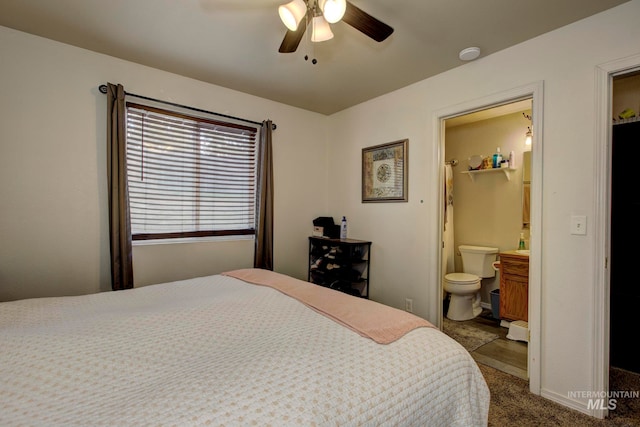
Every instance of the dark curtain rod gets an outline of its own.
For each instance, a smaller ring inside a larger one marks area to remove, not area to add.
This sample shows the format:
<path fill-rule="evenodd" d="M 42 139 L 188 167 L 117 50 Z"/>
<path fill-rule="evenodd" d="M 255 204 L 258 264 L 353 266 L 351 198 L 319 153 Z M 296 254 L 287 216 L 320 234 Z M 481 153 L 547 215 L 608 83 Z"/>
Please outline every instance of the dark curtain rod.
<path fill-rule="evenodd" d="M 125 91 L 126 95 L 132 96 L 150 101 L 157 102 L 172 106 L 186 109 L 199 112 L 218 116 L 226 118 L 245 122 L 257 125 L 262 126 L 262 123 L 237 117 L 214 112 L 209 111 L 175 103 L 152 98 L 131 93 Z M 99 91 L 104 94 L 108 93 L 107 92 L 107 85 L 99 85 Z M 277 127 L 275 123 L 272 123 L 272 130 L 276 130 Z"/>

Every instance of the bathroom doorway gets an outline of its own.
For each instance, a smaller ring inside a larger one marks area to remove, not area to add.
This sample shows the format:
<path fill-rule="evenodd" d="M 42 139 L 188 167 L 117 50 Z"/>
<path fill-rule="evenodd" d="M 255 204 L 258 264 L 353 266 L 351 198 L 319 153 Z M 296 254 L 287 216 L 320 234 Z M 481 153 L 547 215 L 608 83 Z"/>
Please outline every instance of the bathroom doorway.
<path fill-rule="evenodd" d="M 500 253 L 518 250 L 521 238 L 523 242 L 522 250 L 529 248 L 530 230 L 529 198 L 531 181 L 530 166 L 531 142 L 527 137 L 531 130 L 532 98 L 527 98 L 455 117 L 445 120 L 445 174 L 446 182 L 442 264 L 443 275 L 456 272 L 466 273 L 459 249 L 462 244 L 497 248 Z M 509 312 L 500 315 L 500 278 L 497 269 L 489 269 L 489 276 L 482 279 L 478 300 L 482 310 L 475 318 L 461 322 L 451 321 L 447 314 L 450 295 L 445 291 L 443 303 L 443 330 L 457 336 L 456 330 L 463 327 L 480 337 L 490 333 L 471 353 L 477 361 L 528 381 L 527 359 L 528 355 L 526 335 L 516 336 L 509 328 L 511 321 L 529 322 L 526 313 L 515 317 Z M 523 277 L 518 290 L 523 293 L 520 304 L 526 312 L 528 301 L 528 277 Z M 492 165 L 493 155 L 498 151 L 503 157 L 501 164 Z M 528 264 L 528 256 L 523 253 L 520 259 Z"/>
<path fill-rule="evenodd" d="M 517 117 L 521 120 L 517 138 L 524 146 L 527 130 L 532 129 L 530 208 L 527 248 L 529 249 L 528 298 L 528 341 L 523 340 L 526 346 L 525 378 L 528 377 L 530 393 L 540 395 L 540 336 L 541 312 L 540 301 L 541 255 L 540 250 L 542 206 L 541 182 L 534 180 L 542 174 L 542 138 L 534 129 L 542 128 L 543 82 L 537 82 L 532 84 L 472 101 L 455 105 L 435 112 L 436 132 L 435 138 L 439 143 L 438 168 L 440 172 L 441 218 L 439 231 L 443 244 L 440 251 L 439 278 L 441 284 L 449 266 L 444 246 L 445 214 L 445 162 L 458 161 L 452 172 L 457 181 L 463 177 L 468 186 L 472 182 L 471 192 L 479 193 L 478 189 L 488 190 L 499 183 L 506 186 L 515 185 L 519 187 L 516 205 L 519 213 L 516 218 L 518 230 L 522 227 L 522 157 L 516 157 L 517 178 L 513 178 L 515 173 L 507 170 L 483 173 L 484 178 L 468 173 L 469 159 L 472 155 L 493 155 L 497 144 L 487 152 L 461 152 L 460 157 L 449 145 L 446 127 L 452 122 L 472 119 L 476 113 L 480 115 L 495 114 L 496 110 L 513 108 L 510 112 L 512 121 Z M 501 250 L 517 249 L 520 233 L 516 231 L 514 237 L 502 236 L 502 240 L 492 243 L 491 232 L 478 227 L 461 225 L 461 234 L 469 233 L 468 229 L 475 229 L 466 237 L 455 238 L 457 233 L 455 218 L 453 224 L 454 231 L 454 269 L 460 269 L 456 246 L 462 243 L 497 247 Z M 507 200 L 500 191 L 493 191 L 492 200 L 480 200 L 467 209 L 471 215 L 481 214 L 484 218 L 496 217 L 502 202 Z M 487 286 L 482 285 L 481 291 L 484 295 L 481 300 L 483 316 L 492 317 L 490 291 L 499 287 L 499 277 Z M 439 317 L 442 326 L 446 323 L 445 294 L 441 285 Z M 523 110 L 513 107 L 523 100 L 530 103 L 530 114 L 522 115 Z M 454 188 L 453 216 L 457 218 L 456 209 L 463 216 L 464 210 L 455 202 L 457 193 Z M 511 150 L 506 144 L 501 151 L 508 156 Z M 467 137 L 469 145 L 473 142 L 474 137 L 472 133 Z M 508 138 L 516 140 L 515 133 Z M 513 193 L 507 198 L 513 201 Z M 487 229 L 497 226 L 492 223 Z M 502 328 L 503 333 L 507 333 L 508 329 Z M 448 246 L 446 252 L 452 253 Z M 510 205 L 507 210 L 514 208 Z"/>

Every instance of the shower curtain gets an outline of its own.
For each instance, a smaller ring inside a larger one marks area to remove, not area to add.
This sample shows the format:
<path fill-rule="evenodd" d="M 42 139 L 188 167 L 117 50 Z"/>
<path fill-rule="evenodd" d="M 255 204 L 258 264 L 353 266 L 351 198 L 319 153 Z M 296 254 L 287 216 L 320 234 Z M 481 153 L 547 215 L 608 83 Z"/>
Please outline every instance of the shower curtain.
<path fill-rule="evenodd" d="M 455 272 L 454 257 L 455 246 L 454 239 L 453 205 L 453 172 L 451 164 L 446 164 L 445 167 L 444 210 L 444 224 L 443 237 L 444 247 L 442 257 L 442 268 L 443 276 L 448 273 Z"/>

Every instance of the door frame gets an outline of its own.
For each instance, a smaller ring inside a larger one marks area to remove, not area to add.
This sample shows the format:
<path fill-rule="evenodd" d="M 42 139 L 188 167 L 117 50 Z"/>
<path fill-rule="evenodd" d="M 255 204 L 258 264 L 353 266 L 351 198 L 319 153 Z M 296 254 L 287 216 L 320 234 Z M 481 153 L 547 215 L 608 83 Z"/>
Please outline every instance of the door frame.
<path fill-rule="evenodd" d="M 597 65 L 595 75 L 596 114 L 595 118 L 594 171 L 595 190 L 594 199 L 594 256 L 593 260 L 595 284 L 592 298 L 594 317 L 592 328 L 593 344 L 592 378 L 593 390 L 609 392 L 610 302 L 610 274 L 608 262 L 610 254 L 611 193 L 610 189 L 612 168 L 611 161 L 611 136 L 612 99 L 613 95 L 612 86 L 613 77 L 627 74 L 640 69 L 640 54 Z M 592 409 L 591 415 L 602 419 L 608 415 L 608 408 Z"/>
<path fill-rule="evenodd" d="M 529 389 L 532 394 L 540 395 L 541 368 L 540 364 L 541 348 L 541 311 L 542 206 L 543 110 L 544 101 L 543 97 L 544 81 L 538 81 L 530 84 L 447 107 L 434 112 L 433 117 L 434 140 L 436 152 L 434 156 L 433 170 L 438 171 L 437 190 L 433 190 L 439 194 L 438 227 L 433 234 L 439 236 L 439 242 L 443 242 L 444 214 L 444 207 L 445 143 L 445 120 L 459 116 L 525 99 L 532 99 L 532 127 L 533 131 L 531 172 L 533 177 L 531 187 L 531 217 L 529 291 L 529 331 L 528 354 Z M 442 277 L 442 244 L 440 244 L 436 265 L 437 275 L 433 283 L 439 283 L 439 297 L 434 303 L 434 311 L 440 328 L 443 314 L 442 302 L 443 298 Z"/>

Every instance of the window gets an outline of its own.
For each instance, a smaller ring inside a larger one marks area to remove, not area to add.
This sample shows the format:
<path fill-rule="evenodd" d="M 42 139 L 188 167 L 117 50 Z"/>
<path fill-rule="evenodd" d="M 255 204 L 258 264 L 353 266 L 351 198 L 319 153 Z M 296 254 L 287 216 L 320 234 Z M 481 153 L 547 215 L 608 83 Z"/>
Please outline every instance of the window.
<path fill-rule="evenodd" d="M 141 240 L 209 236 L 255 234 L 257 155 L 256 128 L 173 112 L 139 104 L 127 103 L 127 162 L 132 234 L 133 240 Z"/>

